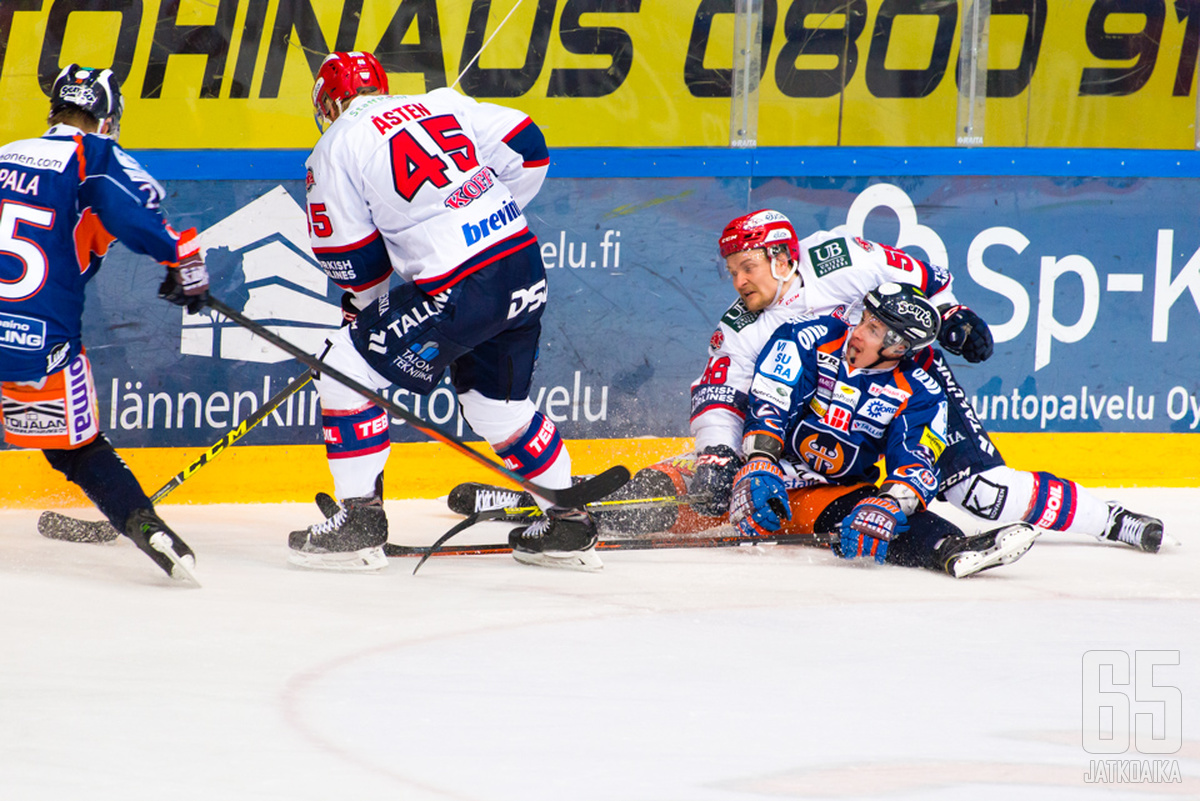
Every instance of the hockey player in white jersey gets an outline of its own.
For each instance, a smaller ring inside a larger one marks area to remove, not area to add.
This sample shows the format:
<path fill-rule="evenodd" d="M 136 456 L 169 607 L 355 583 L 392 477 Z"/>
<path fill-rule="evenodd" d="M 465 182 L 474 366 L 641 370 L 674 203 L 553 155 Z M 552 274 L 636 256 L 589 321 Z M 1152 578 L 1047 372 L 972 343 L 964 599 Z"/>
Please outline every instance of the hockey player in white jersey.
<path fill-rule="evenodd" d="M 466 420 L 510 469 L 552 490 L 570 486 L 570 457 L 555 426 L 528 398 L 548 284 L 538 246 L 522 211 L 540 189 L 550 160 L 543 135 L 526 114 L 440 89 L 423 95 L 389 96 L 387 75 L 372 53 L 340 52 L 327 56 L 318 73 L 311 99 L 322 135 L 307 162 L 307 206 L 313 250 L 328 276 L 346 291 L 342 306 L 351 323 L 330 338 L 325 362 L 377 391 L 392 384 L 428 395 L 448 367 Z M 333 569 L 376 569 L 386 565 L 387 522 L 382 503 L 383 471 L 390 448 L 387 412 L 333 379 L 315 379 L 321 400 L 327 455 L 341 509 L 326 521 L 290 534 L 291 561 L 302 566 Z M 552 507 L 544 503 L 546 515 L 510 535 L 517 561 L 591 571 L 602 567 L 594 551 L 596 526 L 585 510 Z M 388 282 L 394 272 L 401 281 L 394 290 Z"/>
<path fill-rule="evenodd" d="M 697 531 L 723 523 L 728 509 L 733 478 L 743 462 L 741 445 L 749 385 L 759 353 L 778 326 L 814 315 L 831 315 L 856 323 L 862 308 L 859 298 L 886 281 L 917 285 L 941 312 L 943 318 L 938 343 L 952 353 L 977 363 L 990 357 L 994 345 L 986 323 L 954 297 L 950 273 L 894 248 L 858 237 L 843 227 L 813 233 L 800 241 L 787 217 L 775 210 L 762 210 L 731 220 L 720 237 L 719 247 L 739 298 L 723 315 L 710 339 L 705 371 L 691 386 L 691 428 L 696 450 L 641 470 L 614 498 L 654 497 L 677 494 L 704 494 L 710 499 L 687 506 L 602 513 L 600 527 L 617 532 L 670 530 L 679 533 Z M 1163 533 L 1161 520 L 1104 502 L 1073 481 L 1045 472 L 1018 471 L 1006 465 L 939 351 L 929 347 L 916 357 L 919 364 L 941 384 L 949 403 L 949 445 L 939 460 L 941 497 L 977 517 L 996 523 L 1023 521 L 1048 530 L 1084 533 L 1103 541 L 1121 542 L 1147 552 L 1157 552 Z"/>

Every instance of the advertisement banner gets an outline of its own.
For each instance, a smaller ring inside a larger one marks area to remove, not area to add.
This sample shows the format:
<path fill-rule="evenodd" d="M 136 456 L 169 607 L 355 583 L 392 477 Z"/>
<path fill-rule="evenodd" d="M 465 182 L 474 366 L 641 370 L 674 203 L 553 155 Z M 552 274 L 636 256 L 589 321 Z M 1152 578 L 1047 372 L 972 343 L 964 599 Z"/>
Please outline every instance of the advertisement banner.
<path fill-rule="evenodd" d="M 309 101 L 313 78 L 324 54 L 332 50 L 371 50 L 381 58 L 397 94 L 454 85 L 467 95 L 513 105 L 535 117 L 554 147 L 720 147 L 729 145 L 735 21 L 733 0 L 456 0 L 91 0 L 87 3 L 5 0 L 0 5 L 0 95 L 6 99 L 0 142 L 42 133 L 53 78 L 66 63 L 112 67 L 124 85 L 127 107 L 122 143 L 134 149 L 251 149 L 311 147 L 317 137 Z M 1196 138 L 1195 80 L 1200 21 L 1193 3 L 1157 0 L 992 0 L 981 57 L 987 101 L 981 146 L 1194 149 Z M 963 0 L 764 0 L 756 135 L 737 137 L 764 146 L 955 146 L 959 95 L 970 90 L 958 72 L 964 20 L 974 5 Z"/>
<path fill-rule="evenodd" d="M 547 269 L 549 297 L 532 397 L 570 439 L 688 436 L 688 387 L 704 368 L 709 337 L 735 295 L 716 252 L 717 235 L 728 220 L 754 208 L 771 207 L 788 214 L 801 235 L 842 224 L 872 240 L 899 246 L 952 269 L 957 296 L 991 322 L 997 353 L 982 365 L 949 359 L 989 429 L 999 432 L 1200 432 L 1200 381 L 1195 370 L 1195 343 L 1200 340 L 1200 240 L 1192 214 L 1200 202 L 1200 182 L 1169 179 L 902 177 L 755 179 L 747 198 L 747 179 L 550 179 L 527 211 Z M 291 359 L 212 313 L 191 315 L 154 297 L 162 268 L 117 246 L 89 288 L 84 338 L 97 378 L 102 422 L 116 446 L 206 446 L 304 370 Z M 201 229 L 214 295 L 314 353 L 340 321 L 339 291 L 324 278 L 308 249 L 301 181 L 173 182 L 168 203 L 174 224 Z M 320 415 L 315 392 L 306 386 L 256 430 L 255 444 L 318 443 Z M 387 397 L 448 431 L 470 437 L 446 381 L 425 398 L 392 388 Z M 391 429 L 396 442 L 425 438 L 398 424 Z"/>

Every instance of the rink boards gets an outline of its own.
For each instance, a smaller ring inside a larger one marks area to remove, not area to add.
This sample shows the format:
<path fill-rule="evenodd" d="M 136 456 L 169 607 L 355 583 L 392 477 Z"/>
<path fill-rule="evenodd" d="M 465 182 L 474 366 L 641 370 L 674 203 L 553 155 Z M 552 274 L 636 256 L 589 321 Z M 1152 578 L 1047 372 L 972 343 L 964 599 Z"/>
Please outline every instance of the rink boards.
<path fill-rule="evenodd" d="M 1194 437 L 1180 434 L 997 434 L 994 439 L 1014 467 L 1049 471 L 1092 487 L 1192 487 L 1200 485 L 1200 466 L 1195 457 Z M 317 491 L 333 491 L 321 445 L 268 446 L 240 444 L 193 474 L 164 503 L 309 502 Z M 441 444 L 431 443 L 394 443 L 385 473 L 385 497 L 391 499 L 442 497 L 461 481 L 497 483 L 497 475 Z M 40 453 L 31 451 L 0 451 L 0 506 L 22 508 L 88 506 L 88 500 L 49 466 Z M 690 449 L 692 440 L 684 438 L 568 440 L 575 474 L 596 473 L 618 462 L 634 470 Z M 185 448 L 134 448 L 122 453 L 149 494 L 194 462 L 199 453 Z"/>

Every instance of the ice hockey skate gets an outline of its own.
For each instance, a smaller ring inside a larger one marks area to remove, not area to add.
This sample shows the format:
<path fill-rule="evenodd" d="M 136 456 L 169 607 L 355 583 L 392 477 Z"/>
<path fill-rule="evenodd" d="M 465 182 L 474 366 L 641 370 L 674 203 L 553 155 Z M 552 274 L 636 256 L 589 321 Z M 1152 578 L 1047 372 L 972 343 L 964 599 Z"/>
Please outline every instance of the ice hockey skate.
<path fill-rule="evenodd" d="M 172 531 L 166 525 L 153 510 L 144 508 L 133 510 L 126 522 L 126 535 L 173 579 L 190 582 L 200 587 L 194 571 L 195 559 L 193 551 Z"/>
<path fill-rule="evenodd" d="M 517 507 L 535 507 L 535 500 L 529 492 L 509 489 L 504 487 L 469 482 L 458 485 L 451 490 L 447 498 L 447 505 L 451 511 L 465 516 L 480 512 Z M 529 520 L 530 514 L 506 515 L 495 519 L 505 522 L 523 522 Z"/>
<path fill-rule="evenodd" d="M 1146 515 L 1142 515 L 1128 510 L 1114 502 L 1109 502 L 1109 516 L 1103 538 L 1109 541 L 1121 542 L 1149 553 L 1158 553 L 1163 537 L 1163 525 L 1161 520 Z"/>
<path fill-rule="evenodd" d="M 994 567 L 1010 564 L 1021 558 L 1031 547 L 1042 532 L 1027 523 L 1014 523 L 947 543 L 941 557 L 944 571 L 956 578 L 963 578 Z"/>
<path fill-rule="evenodd" d="M 598 571 L 604 566 L 594 550 L 598 537 L 595 523 L 587 512 L 582 510 L 551 507 L 545 514 L 529 525 L 517 528 L 509 535 L 509 544 L 512 548 L 514 559 L 524 564 L 587 571 Z"/>
<path fill-rule="evenodd" d="M 387 559 L 382 548 L 388 537 L 387 521 L 381 496 L 374 495 L 366 497 L 346 499 L 343 504 L 338 504 L 336 511 L 324 521 L 289 535 L 289 563 L 306 568 L 330 570 L 355 571 L 377 570 L 387 566 Z"/>

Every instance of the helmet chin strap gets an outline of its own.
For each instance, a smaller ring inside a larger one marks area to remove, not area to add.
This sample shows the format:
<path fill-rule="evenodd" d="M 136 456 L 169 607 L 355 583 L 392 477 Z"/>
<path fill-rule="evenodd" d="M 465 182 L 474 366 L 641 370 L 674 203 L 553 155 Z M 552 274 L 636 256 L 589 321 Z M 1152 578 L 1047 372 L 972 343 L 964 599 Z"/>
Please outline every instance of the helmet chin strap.
<path fill-rule="evenodd" d="M 776 259 L 773 255 L 771 258 L 771 276 L 777 280 L 777 288 L 773 299 L 769 306 L 775 306 L 780 300 L 782 296 L 786 282 L 798 274 L 798 265 L 793 262 L 789 262 L 789 268 L 786 274 L 782 276 L 778 275 L 776 271 Z"/>

